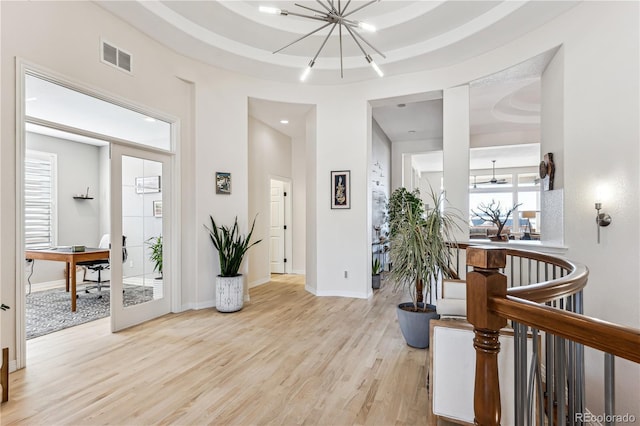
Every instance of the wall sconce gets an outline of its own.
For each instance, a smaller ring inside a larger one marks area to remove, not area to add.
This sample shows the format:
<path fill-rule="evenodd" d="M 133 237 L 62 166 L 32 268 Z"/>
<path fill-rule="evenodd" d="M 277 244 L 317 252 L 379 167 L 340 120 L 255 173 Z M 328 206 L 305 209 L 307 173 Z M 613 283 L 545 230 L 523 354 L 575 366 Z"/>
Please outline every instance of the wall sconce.
<path fill-rule="evenodd" d="M 597 211 L 596 219 L 597 229 L 597 243 L 600 244 L 600 227 L 605 227 L 611 224 L 612 219 L 610 215 L 606 213 L 599 213 L 603 205 L 599 202 L 595 202 L 595 208 Z"/>

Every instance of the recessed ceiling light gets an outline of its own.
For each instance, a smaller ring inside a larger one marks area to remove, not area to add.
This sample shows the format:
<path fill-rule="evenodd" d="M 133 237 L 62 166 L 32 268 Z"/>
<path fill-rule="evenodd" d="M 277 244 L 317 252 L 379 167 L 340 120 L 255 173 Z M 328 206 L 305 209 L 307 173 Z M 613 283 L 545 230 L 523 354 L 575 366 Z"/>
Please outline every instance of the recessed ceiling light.
<path fill-rule="evenodd" d="M 289 122 L 288 120 L 284 119 L 279 121 L 281 122 L 279 123 L 284 124 L 288 124 Z"/>
<path fill-rule="evenodd" d="M 24 99 L 28 102 L 32 101 L 36 101 L 37 99 L 37 97 L 31 97 Z"/>
<path fill-rule="evenodd" d="M 408 133 L 413 134 L 417 133 L 416 132 L 416 130 L 409 130 Z"/>
<path fill-rule="evenodd" d="M 148 122 L 154 122 L 157 120 L 151 117 L 145 117 L 144 120 Z"/>
<path fill-rule="evenodd" d="M 404 103 L 399 103 L 401 104 L 397 104 L 398 109 L 399 108 L 403 108 L 406 107 L 406 104 Z"/>

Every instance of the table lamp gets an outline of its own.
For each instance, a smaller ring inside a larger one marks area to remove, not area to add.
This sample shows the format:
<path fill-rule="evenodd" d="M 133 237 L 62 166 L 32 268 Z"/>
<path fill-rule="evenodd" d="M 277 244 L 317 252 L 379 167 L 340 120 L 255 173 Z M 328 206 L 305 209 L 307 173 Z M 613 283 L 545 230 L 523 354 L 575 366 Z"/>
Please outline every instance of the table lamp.
<path fill-rule="evenodd" d="M 536 211 L 523 211 L 522 213 L 522 217 L 523 219 L 527 219 L 527 224 L 528 232 L 525 232 L 523 237 L 521 238 L 524 240 L 531 240 L 531 231 L 532 233 L 530 219 L 536 217 Z"/>

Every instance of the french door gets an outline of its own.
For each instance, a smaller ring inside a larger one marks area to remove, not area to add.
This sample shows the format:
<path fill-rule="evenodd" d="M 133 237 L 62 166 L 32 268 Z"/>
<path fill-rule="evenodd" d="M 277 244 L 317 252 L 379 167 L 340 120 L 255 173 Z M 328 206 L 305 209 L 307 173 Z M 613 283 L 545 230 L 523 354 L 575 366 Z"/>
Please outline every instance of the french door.
<path fill-rule="evenodd" d="M 170 311 L 171 244 L 172 236 L 170 223 L 173 200 L 171 190 L 171 169 L 172 155 L 115 144 L 111 144 L 111 153 L 111 327 L 112 331 L 117 331 L 163 315 Z"/>

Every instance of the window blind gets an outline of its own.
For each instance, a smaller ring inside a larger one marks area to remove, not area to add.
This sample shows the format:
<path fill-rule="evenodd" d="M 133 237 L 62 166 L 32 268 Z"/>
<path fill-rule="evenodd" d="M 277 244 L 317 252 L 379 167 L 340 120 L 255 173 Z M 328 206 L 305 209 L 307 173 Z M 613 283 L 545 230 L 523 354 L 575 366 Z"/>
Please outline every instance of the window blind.
<path fill-rule="evenodd" d="M 25 159 L 24 227 L 25 237 L 25 249 L 31 249 L 48 248 L 56 245 L 56 220 L 55 197 L 56 159 L 54 154 L 29 151 Z"/>

